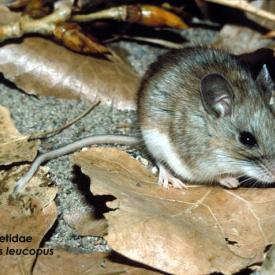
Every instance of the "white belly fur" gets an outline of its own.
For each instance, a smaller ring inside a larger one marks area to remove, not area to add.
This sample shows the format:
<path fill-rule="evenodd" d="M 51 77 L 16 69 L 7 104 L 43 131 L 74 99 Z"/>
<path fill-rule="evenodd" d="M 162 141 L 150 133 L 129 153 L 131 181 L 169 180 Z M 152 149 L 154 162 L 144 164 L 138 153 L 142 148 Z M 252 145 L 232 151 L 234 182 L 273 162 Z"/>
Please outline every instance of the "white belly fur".
<path fill-rule="evenodd" d="M 192 180 L 193 178 L 192 174 L 190 170 L 186 164 L 180 159 L 174 147 L 170 141 L 167 135 L 163 134 L 156 130 L 148 129 L 144 129 L 142 132 L 144 140 L 148 150 L 157 161 L 163 162 L 167 163 L 170 168 L 178 175 L 184 179 L 188 180 Z"/>

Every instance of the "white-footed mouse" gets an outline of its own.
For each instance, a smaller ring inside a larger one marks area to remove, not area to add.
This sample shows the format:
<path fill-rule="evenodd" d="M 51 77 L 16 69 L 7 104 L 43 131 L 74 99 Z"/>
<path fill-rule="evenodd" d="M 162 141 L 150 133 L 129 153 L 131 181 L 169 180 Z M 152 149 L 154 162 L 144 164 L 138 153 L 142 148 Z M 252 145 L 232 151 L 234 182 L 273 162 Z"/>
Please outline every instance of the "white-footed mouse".
<path fill-rule="evenodd" d="M 194 47 L 169 52 L 152 64 L 145 75 L 141 84 L 138 100 L 138 119 L 144 143 L 159 167 L 159 183 L 167 188 L 169 183 L 178 188 L 185 187 L 185 183 L 190 181 L 202 183 L 217 182 L 224 186 L 236 188 L 239 184 L 238 177 L 243 176 L 252 177 L 260 181 L 270 183 L 275 181 L 275 133 L 273 97 L 273 83 L 265 64 L 255 81 L 247 67 L 234 56 L 219 50 L 200 47 Z M 14 193 L 20 191 L 27 183 L 42 162 L 67 154 L 93 144 L 116 143 L 133 145 L 139 142 L 138 138 L 133 137 L 104 135 L 91 137 L 78 141 L 53 151 L 38 156 L 27 173 L 17 182 Z"/>
<path fill-rule="evenodd" d="M 158 61 L 151 66 L 144 78 L 141 86 L 138 104 L 138 114 L 142 135 L 147 148 L 156 161 L 159 167 L 159 183 L 167 187 L 169 181 L 174 187 L 185 187 L 184 183 L 189 181 L 202 183 L 211 182 L 218 182 L 222 185 L 229 187 L 235 187 L 239 185 L 238 177 L 243 176 L 252 177 L 260 181 L 270 183 L 275 181 L 275 127 L 273 99 L 273 83 L 265 64 L 255 82 L 247 67 L 234 56 L 220 50 L 197 47 L 174 51 L 160 57 Z M 167 165 L 181 180 L 175 177 L 165 168 Z"/>

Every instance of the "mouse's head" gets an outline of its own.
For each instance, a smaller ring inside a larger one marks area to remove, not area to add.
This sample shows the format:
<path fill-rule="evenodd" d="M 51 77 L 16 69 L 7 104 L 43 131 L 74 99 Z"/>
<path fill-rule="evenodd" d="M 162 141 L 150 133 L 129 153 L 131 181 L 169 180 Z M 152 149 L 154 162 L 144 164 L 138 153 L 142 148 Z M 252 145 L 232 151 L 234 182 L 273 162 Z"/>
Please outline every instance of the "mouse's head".
<path fill-rule="evenodd" d="M 217 174 L 227 173 L 239 176 L 248 176 L 256 179 L 262 182 L 275 182 L 275 109 L 273 89 L 274 85 L 266 66 L 264 65 L 255 82 L 248 74 L 240 74 L 236 82 L 227 80 L 225 76 L 215 73 L 207 74 L 201 81 L 201 98 L 206 115 L 210 125 L 208 131 L 211 137 L 209 141 L 213 151 L 217 167 Z"/>

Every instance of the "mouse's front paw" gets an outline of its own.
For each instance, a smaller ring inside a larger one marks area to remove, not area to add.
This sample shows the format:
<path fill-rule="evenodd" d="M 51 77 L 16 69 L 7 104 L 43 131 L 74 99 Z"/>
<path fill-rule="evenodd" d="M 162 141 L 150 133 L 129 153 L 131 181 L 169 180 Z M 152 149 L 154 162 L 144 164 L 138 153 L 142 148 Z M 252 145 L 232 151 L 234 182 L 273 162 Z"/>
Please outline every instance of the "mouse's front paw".
<path fill-rule="evenodd" d="M 171 187 L 182 189 L 182 188 L 187 189 L 187 186 L 179 179 L 171 174 L 168 169 L 167 169 L 161 164 L 158 165 L 159 171 L 159 173 L 158 184 L 164 187 L 164 188 L 168 188 L 169 187 L 169 183 L 173 186 Z"/>
<path fill-rule="evenodd" d="M 223 178 L 219 180 L 219 182 L 221 185 L 231 189 L 233 188 L 237 188 L 240 184 L 237 178 L 228 176 L 228 177 Z"/>

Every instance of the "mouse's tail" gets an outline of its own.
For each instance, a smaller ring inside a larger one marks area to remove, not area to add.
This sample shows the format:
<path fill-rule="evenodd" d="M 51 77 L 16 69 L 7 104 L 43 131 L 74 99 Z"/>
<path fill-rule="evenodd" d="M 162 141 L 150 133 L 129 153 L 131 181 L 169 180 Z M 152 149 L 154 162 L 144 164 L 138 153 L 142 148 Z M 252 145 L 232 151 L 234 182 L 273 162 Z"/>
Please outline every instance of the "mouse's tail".
<path fill-rule="evenodd" d="M 42 154 L 36 157 L 26 174 L 21 177 L 16 183 L 12 195 L 14 196 L 24 188 L 39 168 L 41 164 L 49 160 L 57 158 L 61 156 L 66 155 L 81 149 L 81 148 L 89 146 L 96 144 L 114 144 L 135 145 L 141 141 L 136 137 L 125 136 L 119 135 L 100 135 L 98 136 L 91 136 L 72 143 L 62 147 Z"/>

